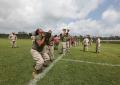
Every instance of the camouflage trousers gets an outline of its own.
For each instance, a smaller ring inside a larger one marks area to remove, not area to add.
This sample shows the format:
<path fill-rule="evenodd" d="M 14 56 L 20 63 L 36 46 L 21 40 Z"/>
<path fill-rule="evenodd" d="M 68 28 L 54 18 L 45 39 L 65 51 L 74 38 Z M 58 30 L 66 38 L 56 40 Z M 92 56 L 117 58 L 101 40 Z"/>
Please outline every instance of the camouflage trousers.
<path fill-rule="evenodd" d="M 10 42 L 13 49 L 14 48 L 16 47 L 16 41 L 12 41 Z"/>
<path fill-rule="evenodd" d="M 48 55 L 49 53 L 50 60 L 54 60 L 54 46 L 48 46 L 49 51 Z"/>
<path fill-rule="evenodd" d="M 48 56 L 49 52 L 49 47 L 46 45 L 45 45 L 43 50 L 42 53 L 42 54 L 44 61 L 49 61 L 50 59 L 49 54 Z"/>
<path fill-rule="evenodd" d="M 67 45 L 66 42 L 62 42 L 62 53 L 65 54 L 67 49 Z"/>
<path fill-rule="evenodd" d="M 37 50 L 31 49 L 31 53 L 33 57 L 34 61 L 35 59 L 35 63 L 36 63 L 34 68 L 37 70 L 40 70 L 41 69 L 43 65 L 48 65 L 49 64 L 50 58 L 48 54 L 48 51 L 47 46 L 44 46 L 44 48 L 42 52 L 38 52 Z"/>
<path fill-rule="evenodd" d="M 84 45 L 83 47 L 83 51 L 88 51 L 88 45 Z"/>
<path fill-rule="evenodd" d="M 37 70 L 40 70 L 42 67 L 44 63 L 44 60 L 41 53 L 36 50 L 32 49 L 31 48 L 31 53 L 34 60 L 35 60 L 35 64 L 36 63 L 34 68 Z"/>
<path fill-rule="evenodd" d="M 96 45 L 96 53 L 99 53 L 100 51 L 100 46 Z"/>

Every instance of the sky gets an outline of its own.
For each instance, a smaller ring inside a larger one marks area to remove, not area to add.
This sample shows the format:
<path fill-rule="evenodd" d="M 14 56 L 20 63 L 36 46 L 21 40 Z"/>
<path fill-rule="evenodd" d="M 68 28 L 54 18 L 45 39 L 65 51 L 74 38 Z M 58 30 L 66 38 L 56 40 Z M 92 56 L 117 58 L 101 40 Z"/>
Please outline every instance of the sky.
<path fill-rule="evenodd" d="M 28 33 L 31 32 L 35 31 L 37 28 L 41 28 L 45 30 L 46 31 L 50 30 L 50 29 L 54 31 L 52 32 L 57 34 L 60 33 L 63 28 L 67 28 L 70 29 L 71 34 L 76 35 L 88 35 L 88 34 L 92 36 L 120 36 L 120 0 L 0 0 L 0 33 L 7 33 L 23 31 L 28 32 Z"/>

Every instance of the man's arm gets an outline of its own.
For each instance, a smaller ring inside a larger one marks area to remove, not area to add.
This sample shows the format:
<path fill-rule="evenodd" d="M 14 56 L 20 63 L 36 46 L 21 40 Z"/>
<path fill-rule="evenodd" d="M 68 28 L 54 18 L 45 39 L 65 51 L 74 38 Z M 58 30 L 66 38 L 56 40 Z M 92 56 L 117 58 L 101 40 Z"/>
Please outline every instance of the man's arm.
<path fill-rule="evenodd" d="M 16 35 L 15 40 L 17 40 L 17 36 Z"/>
<path fill-rule="evenodd" d="M 45 40 L 45 36 L 42 40 L 38 40 L 36 41 L 39 46 L 43 45 Z"/>

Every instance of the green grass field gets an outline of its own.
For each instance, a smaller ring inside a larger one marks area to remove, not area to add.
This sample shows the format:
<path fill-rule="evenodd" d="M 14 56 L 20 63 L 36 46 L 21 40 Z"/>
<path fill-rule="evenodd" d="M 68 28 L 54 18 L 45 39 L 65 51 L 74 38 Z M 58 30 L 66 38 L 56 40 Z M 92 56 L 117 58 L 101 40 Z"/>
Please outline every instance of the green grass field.
<path fill-rule="evenodd" d="M 113 44 L 103 43 L 101 47 L 102 49 L 100 54 L 97 54 L 93 51 L 95 51 L 95 47 L 94 45 L 89 47 L 89 51 L 87 52 L 83 52 L 82 49 L 82 45 L 81 45 L 78 47 L 71 48 L 70 53 L 68 52 L 61 60 L 57 62 L 49 72 L 45 75 L 43 79 L 39 80 L 37 83 L 37 85 L 120 85 L 120 49 L 120 44 Z M 33 60 L 31 54 L 30 55 L 31 44 L 32 44 L 31 40 L 18 40 L 17 44 L 18 44 L 19 47 L 14 49 L 13 50 L 10 46 L 9 40 L 5 39 L 0 39 L 0 85 L 28 85 L 28 84 L 32 77 L 31 75 L 32 71 Z M 56 58 L 60 55 L 56 52 L 55 54 Z M 100 65 L 104 63 L 107 63 L 107 65 Z M 79 61 L 85 61 L 83 62 L 77 62 Z M 87 63 L 89 62 L 95 62 L 93 63 Z M 96 63 L 102 63 L 100 64 L 94 64 Z M 115 65 L 119 65 L 119 66 L 113 66 Z"/>

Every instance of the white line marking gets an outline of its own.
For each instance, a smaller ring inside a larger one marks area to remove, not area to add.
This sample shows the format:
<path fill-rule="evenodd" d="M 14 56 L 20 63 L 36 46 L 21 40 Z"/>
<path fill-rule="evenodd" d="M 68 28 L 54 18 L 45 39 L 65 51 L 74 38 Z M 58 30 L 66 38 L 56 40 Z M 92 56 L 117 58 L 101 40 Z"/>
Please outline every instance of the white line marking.
<path fill-rule="evenodd" d="M 64 61 L 77 62 L 84 63 L 93 64 L 105 66 L 120 67 L 120 64 L 113 64 L 103 63 L 99 63 L 86 61 L 78 60 L 66 59 L 62 59 L 60 60 Z"/>
<path fill-rule="evenodd" d="M 54 62 L 50 64 L 50 66 L 45 69 L 41 74 L 37 75 L 35 79 L 31 80 L 28 84 L 29 85 L 36 85 L 37 81 L 38 81 L 45 77 L 45 76 L 52 68 L 58 61 L 62 59 L 63 55 L 62 55 L 58 57 Z"/>

